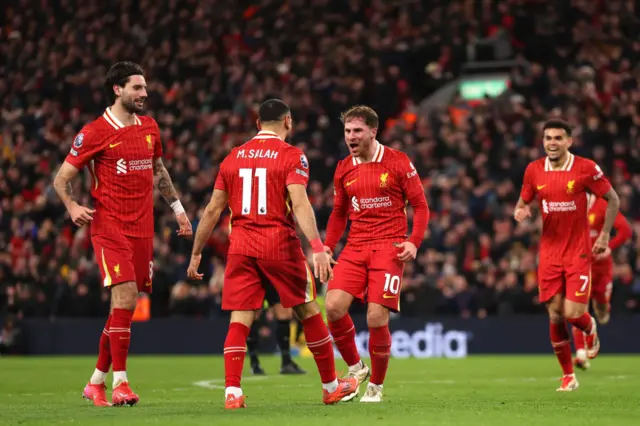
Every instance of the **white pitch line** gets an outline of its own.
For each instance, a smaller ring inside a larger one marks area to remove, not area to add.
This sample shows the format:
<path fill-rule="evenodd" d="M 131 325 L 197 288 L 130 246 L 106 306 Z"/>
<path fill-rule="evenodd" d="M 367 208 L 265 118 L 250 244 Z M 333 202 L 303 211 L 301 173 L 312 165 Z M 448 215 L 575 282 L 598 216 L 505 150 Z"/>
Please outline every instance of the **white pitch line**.
<path fill-rule="evenodd" d="M 542 381 L 557 381 L 559 377 L 511 377 L 507 378 L 502 378 L 467 380 L 463 382 L 452 380 L 392 380 L 392 383 L 407 385 L 422 385 L 426 384 L 443 385 L 452 385 L 471 382 L 510 383 L 518 383 L 522 382 L 527 383 Z M 193 385 L 199 387 L 216 390 L 224 390 L 224 379 L 213 379 L 194 382 Z M 251 376 L 241 379 L 244 381 L 262 381 L 270 379 L 280 379 L 281 376 Z M 267 385 L 271 387 L 285 388 L 290 387 L 311 387 L 315 385 L 311 384 L 301 384 L 297 383 L 281 384 Z M 624 380 L 631 379 L 633 376 L 625 375 L 611 375 L 600 377 L 601 379 L 612 380 Z"/>

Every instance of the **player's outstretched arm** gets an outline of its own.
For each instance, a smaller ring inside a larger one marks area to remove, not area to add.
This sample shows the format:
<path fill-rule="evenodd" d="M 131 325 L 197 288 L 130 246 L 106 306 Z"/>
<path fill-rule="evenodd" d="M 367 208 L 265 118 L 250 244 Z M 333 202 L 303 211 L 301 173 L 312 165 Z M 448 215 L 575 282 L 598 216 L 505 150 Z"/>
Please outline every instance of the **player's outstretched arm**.
<path fill-rule="evenodd" d="M 595 242 L 592 250 L 593 254 L 597 255 L 605 252 L 609 247 L 610 234 L 619 211 L 620 201 L 618 195 L 614 189 L 612 187 L 602 196 L 607 202 L 603 227 L 600 234 Z"/>
<path fill-rule="evenodd" d="M 227 192 L 218 189 L 214 189 L 212 196 L 201 217 L 196 231 L 190 264 L 187 273 L 190 279 L 202 279 L 203 274 L 197 272 L 201 259 L 201 254 L 205 244 L 211 234 L 219 219 L 222 212 L 226 206 L 228 201 L 228 196 Z"/>
<path fill-rule="evenodd" d="M 333 278 L 333 273 L 331 267 L 332 260 L 329 254 L 324 251 L 324 246 L 320 237 L 313 209 L 307 195 L 305 186 L 301 184 L 291 184 L 287 186 L 292 204 L 292 209 L 300 228 L 310 243 L 313 251 L 314 267 L 314 275 L 322 281 L 325 282 Z"/>
<path fill-rule="evenodd" d="M 91 215 L 96 212 L 94 210 L 80 205 L 73 199 L 71 181 L 78 175 L 79 171 L 76 167 L 66 162 L 63 162 L 53 182 L 53 187 L 67 209 L 74 224 L 78 226 L 82 226 L 89 223 L 93 218 Z"/>
<path fill-rule="evenodd" d="M 178 235 L 185 236 L 189 236 L 193 234 L 192 228 L 191 224 L 181 203 L 168 171 L 164 165 L 161 157 L 159 157 L 154 160 L 153 171 L 157 179 L 157 187 L 163 197 L 172 208 L 176 215 L 176 219 L 179 225 Z"/>

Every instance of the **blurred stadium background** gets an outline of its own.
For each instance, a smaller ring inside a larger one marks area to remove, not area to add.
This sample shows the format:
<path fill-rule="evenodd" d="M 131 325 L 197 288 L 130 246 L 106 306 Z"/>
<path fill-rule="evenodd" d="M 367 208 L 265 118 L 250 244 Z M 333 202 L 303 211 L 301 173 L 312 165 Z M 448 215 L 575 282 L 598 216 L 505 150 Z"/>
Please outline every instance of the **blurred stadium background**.
<path fill-rule="evenodd" d="M 35 353 L 92 352 L 109 305 L 109 294 L 102 289 L 87 230 L 74 228 L 50 184 L 78 129 L 104 111 L 103 77 L 111 64 L 128 59 L 143 65 L 150 90 L 145 111 L 160 123 L 166 163 L 195 228 L 209 196 L 220 161 L 230 149 L 254 135 L 257 105 L 267 97 L 280 97 L 292 107 L 296 130 L 290 142 L 304 149 L 312 165 L 309 192 L 321 227 L 325 226 L 332 207 L 332 177 L 336 162 L 346 155 L 338 113 L 358 102 L 373 106 L 381 117 L 380 141 L 408 153 L 423 180 L 432 214 L 427 238 L 415 263 L 406 267 L 401 314 L 394 319 L 395 326 L 444 336 L 448 327 L 476 330 L 464 335 L 470 339 L 487 328 L 518 324 L 540 330 L 541 338 L 521 351 L 549 352 L 543 307 L 537 302 L 536 257 L 541 221 L 517 224 L 511 219 L 526 163 L 542 155 L 540 123 L 551 117 L 563 117 L 575 127 L 574 153 L 596 159 L 621 196 L 621 209 L 634 229 L 634 238 L 615 253 L 613 310 L 621 353 L 637 346 L 624 347 L 628 321 L 637 321 L 640 296 L 640 40 L 639 1 L 608 0 L 412 0 L 182 0 L 142 1 L 4 0 L 0 20 L 0 318 L 5 352 Z M 225 220 L 217 227 L 203 256 L 204 283 L 188 282 L 186 272 L 191 244 L 177 238 L 172 210 L 157 197 L 154 288 L 152 299 L 141 299 L 136 317 L 145 328 L 157 320 L 220 325 L 226 320 L 219 307 L 228 227 Z M 41 337 L 61 334 L 84 323 L 89 341 L 75 348 L 43 341 Z M 88 177 L 76 180 L 74 191 L 85 205 L 89 204 Z M 148 345 L 132 346 L 132 352 L 162 352 L 166 346 Z M 268 316 L 263 336 L 269 340 Z M 491 352 L 491 343 L 478 351 Z"/>

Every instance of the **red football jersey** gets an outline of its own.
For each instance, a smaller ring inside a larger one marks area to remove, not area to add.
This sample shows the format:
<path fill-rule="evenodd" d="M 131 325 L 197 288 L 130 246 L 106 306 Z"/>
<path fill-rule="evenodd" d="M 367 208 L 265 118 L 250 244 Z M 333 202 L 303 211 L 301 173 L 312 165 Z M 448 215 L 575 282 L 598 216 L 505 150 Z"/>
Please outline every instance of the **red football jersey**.
<path fill-rule="evenodd" d="M 221 164 L 214 188 L 227 192 L 229 196 L 228 204 L 231 211 L 231 228 L 229 254 L 236 254 L 268 260 L 282 260 L 303 257 L 300 241 L 296 234 L 294 219 L 287 188 L 291 184 L 307 185 L 309 176 L 309 163 L 301 150 L 288 144 L 272 132 L 260 131 L 253 139 L 240 146 L 233 149 Z"/>
<path fill-rule="evenodd" d="M 153 202 L 153 190 L 154 182 L 153 163 L 154 159 L 163 156 L 158 125 L 153 118 L 142 116 L 135 116 L 136 125 L 124 126 L 107 107 L 103 115 L 85 126 L 75 138 L 70 152 L 65 161 L 79 169 L 88 165 L 93 179 L 91 193 L 95 203 L 95 212 L 91 226 L 91 234 L 118 233 L 134 237 L 152 237 L 154 233 Z"/>
<path fill-rule="evenodd" d="M 588 221 L 590 229 L 591 242 L 592 246 L 601 232 L 603 227 L 606 210 L 608 205 L 607 201 L 601 198 L 597 198 L 590 193 L 588 205 L 589 205 Z M 615 220 L 613 227 L 615 231 L 616 235 L 610 240 L 609 247 L 614 250 L 619 247 L 632 236 L 632 230 L 625 217 L 619 212 Z M 598 261 L 594 262 L 594 266 L 612 266 L 613 262 L 611 256 L 609 256 Z"/>
<path fill-rule="evenodd" d="M 570 154 L 562 169 L 552 170 L 549 158 L 543 158 L 530 163 L 525 172 L 521 195 L 524 202 L 531 203 L 536 196 L 544 219 L 540 247 L 540 257 L 545 259 L 546 263 L 558 265 L 570 264 L 577 258 L 592 257 L 587 213 L 588 207 L 588 192 L 601 197 L 611 189 L 610 184 L 597 164 L 588 159 Z"/>
<path fill-rule="evenodd" d="M 376 142 L 377 146 L 372 162 L 363 163 L 351 155 L 338 163 L 334 177 L 334 212 L 329 222 L 325 244 L 333 249 L 344 231 L 344 226 L 336 224 L 339 217 L 346 217 L 346 212 L 351 222 L 347 245 L 353 248 L 364 249 L 388 249 L 395 243 L 400 243 L 407 240 L 408 226 L 406 211 L 407 202 L 411 203 L 415 215 L 413 232 L 409 240 L 418 248 L 423 240 L 428 220 L 428 208 L 422 183 L 413 165 L 405 154 Z"/>

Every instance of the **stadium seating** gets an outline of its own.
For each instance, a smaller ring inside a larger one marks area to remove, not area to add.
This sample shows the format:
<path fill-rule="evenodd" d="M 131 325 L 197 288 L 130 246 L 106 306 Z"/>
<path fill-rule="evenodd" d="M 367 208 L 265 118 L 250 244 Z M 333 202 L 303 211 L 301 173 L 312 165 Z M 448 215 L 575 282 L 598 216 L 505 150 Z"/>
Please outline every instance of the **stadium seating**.
<path fill-rule="evenodd" d="M 160 123 L 166 163 L 194 226 L 210 194 L 219 162 L 229 150 L 255 133 L 255 108 L 266 97 L 280 97 L 293 108 L 296 130 L 291 142 L 303 148 L 309 157 L 311 174 L 309 192 L 321 226 L 325 226 L 332 206 L 332 175 L 336 162 L 345 155 L 339 112 L 356 103 L 374 106 L 382 119 L 379 140 L 408 154 L 423 179 L 432 213 L 429 234 L 415 263 L 406 267 L 402 315 L 417 316 L 439 313 L 465 317 L 543 312 L 537 301 L 535 266 L 540 220 L 518 225 L 511 219 L 526 162 L 542 155 L 540 125 L 548 117 L 562 116 L 575 126 L 575 153 L 596 159 L 621 195 L 621 209 L 640 235 L 640 73 L 640 42 L 632 28 L 635 21 L 617 17 L 616 2 L 588 2 L 579 10 L 565 1 L 544 2 L 418 1 L 395 7 L 391 2 L 372 0 L 366 8 L 358 2 L 315 0 L 290 2 L 211 0 L 194 2 L 142 1 L 81 2 L 72 10 L 73 2 L 9 2 L 0 21 L 0 314 L 14 313 L 19 317 L 102 316 L 108 311 L 108 295 L 102 289 L 87 230 L 74 228 L 50 185 L 78 130 L 107 106 L 101 87 L 107 68 L 118 60 L 132 60 L 144 66 L 150 92 L 145 109 Z M 185 281 L 191 243 L 176 238 L 173 212 L 157 196 L 154 289 L 151 316 L 185 315 L 206 317 L 218 315 L 226 233 L 224 221 L 214 232 L 204 257 L 205 286 Z M 507 40 L 507 45 L 488 53 L 490 60 L 506 54 L 518 64 L 509 70 L 510 90 L 503 95 L 501 109 L 497 99 L 484 98 L 470 105 L 460 96 L 450 101 L 453 108 L 419 109 L 421 101 L 461 75 L 472 51 L 483 57 L 491 40 Z M 614 309 L 639 310 L 640 240 L 636 237 L 616 253 Z M 88 175 L 75 181 L 74 194 L 88 206 Z M 194 7 L 174 10 L 182 2 Z M 38 6 L 17 8 L 16 3 Z"/>

